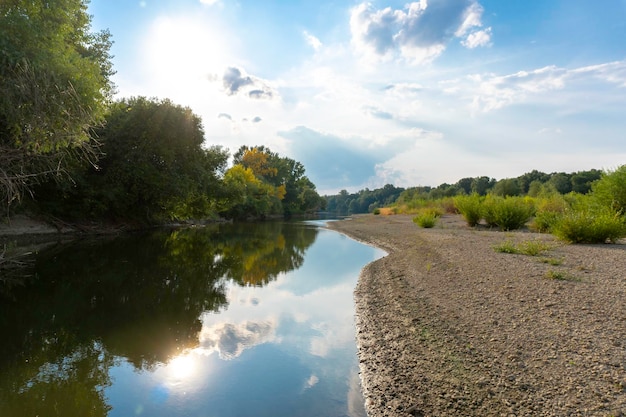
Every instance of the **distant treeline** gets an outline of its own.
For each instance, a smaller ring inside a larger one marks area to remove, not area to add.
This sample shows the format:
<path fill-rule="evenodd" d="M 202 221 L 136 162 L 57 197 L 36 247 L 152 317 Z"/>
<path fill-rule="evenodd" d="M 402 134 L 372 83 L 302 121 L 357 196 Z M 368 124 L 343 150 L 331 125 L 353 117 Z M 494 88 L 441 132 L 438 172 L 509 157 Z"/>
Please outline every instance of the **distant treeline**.
<path fill-rule="evenodd" d="M 524 174 L 516 178 L 510 178 L 498 180 L 486 176 L 462 178 L 454 184 L 443 183 L 436 187 L 426 186 L 421 186 L 402 188 L 387 184 L 382 188 L 373 190 L 365 189 L 352 194 L 343 189 L 338 195 L 325 196 L 327 210 L 341 215 L 372 212 L 377 208 L 398 204 L 407 203 L 414 200 L 433 200 L 460 195 L 475 193 L 482 196 L 489 194 L 500 196 L 536 196 L 543 192 L 551 191 L 566 194 L 571 192 L 586 194 L 591 191 L 591 184 L 601 178 L 602 170 L 593 169 L 586 171 L 580 171 L 572 173 L 556 172 L 549 174 L 535 170 Z"/>
<path fill-rule="evenodd" d="M 326 202 L 326 210 L 340 215 L 362 213 L 372 212 L 377 208 L 386 206 L 394 203 L 406 189 L 398 187 L 388 184 L 382 188 L 374 190 L 365 189 L 356 193 L 350 194 L 345 190 L 341 190 L 338 195 L 325 196 Z"/>

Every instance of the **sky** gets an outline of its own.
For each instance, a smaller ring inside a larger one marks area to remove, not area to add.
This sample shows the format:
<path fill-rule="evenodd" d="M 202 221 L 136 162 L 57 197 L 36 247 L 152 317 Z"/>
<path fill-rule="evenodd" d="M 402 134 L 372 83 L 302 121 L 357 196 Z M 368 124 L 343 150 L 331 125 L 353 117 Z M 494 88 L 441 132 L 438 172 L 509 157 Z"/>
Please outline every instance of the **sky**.
<path fill-rule="evenodd" d="M 613 170 L 626 162 L 626 0 L 422 0 L 416 1 L 262 0 L 91 0 L 92 30 L 110 30 L 117 98 L 140 96 L 163 99 L 191 108 L 203 121 L 207 146 L 219 145 L 234 153 L 243 145 L 264 145 L 273 151 L 302 163 L 321 195 L 378 188 L 388 184 L 404 187 L 452 184 L 465 177 L 513 178 L 535 169 L 548 173 L 596 169 Z"/>

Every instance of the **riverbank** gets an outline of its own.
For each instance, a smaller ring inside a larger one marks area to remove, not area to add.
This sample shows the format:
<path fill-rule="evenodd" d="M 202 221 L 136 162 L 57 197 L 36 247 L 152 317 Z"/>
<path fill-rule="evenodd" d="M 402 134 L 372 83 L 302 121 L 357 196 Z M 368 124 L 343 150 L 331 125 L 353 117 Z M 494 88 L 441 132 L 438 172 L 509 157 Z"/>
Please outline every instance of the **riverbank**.
<path fill-rule="evenodd" d="M 504 233 L 483 228 L 468 228 L 459 216 L 445 215 L 435 229 L 421 229 L 412 223 L 410 216 L 385 216 L 363 215 L 349 220 L 328 223 L 330 228 L 386 250 L 389 255 L 363 268 L 355 294 L 357 317 L 357 338 L 362 384 L 369 416 L 626 416 L 626 244 L 606 245 L 565 245 L 546 235 L 525 231 Z M 505 242 L 517 243 L 536 240 L 549 244 L 553 248 L 537 257 L 497 252 L 492 248 Z"/>

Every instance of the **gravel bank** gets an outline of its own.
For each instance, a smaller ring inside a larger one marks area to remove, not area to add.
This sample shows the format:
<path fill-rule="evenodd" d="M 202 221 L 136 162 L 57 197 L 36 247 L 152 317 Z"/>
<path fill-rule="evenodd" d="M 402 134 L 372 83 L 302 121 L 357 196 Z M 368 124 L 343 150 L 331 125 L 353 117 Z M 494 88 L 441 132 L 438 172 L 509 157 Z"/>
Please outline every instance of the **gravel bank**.
<path fill-rule="evenodd" d="M 608 245 L 562 245 L 550 236 L 526 232 L 504 232 L 468 228 L 459 216 L 444 216 L 435 229 L 421 229 L 412 223 L 410 216 L 383 216 L 363 215 L 350 220 L 330 223 L 328 227 L 388 251 L 389 255 L 364 267 L 355 292 L 357 315 L 357 336 L 362 384 L 369 416 L 626 416 L 626 244 Z M 553 247 L 539 256 L 498 253 L 492 247 L 507 241 L 518 242 L 541 239 Z M 549 280 L 547 273 L 562 278 Z"/>

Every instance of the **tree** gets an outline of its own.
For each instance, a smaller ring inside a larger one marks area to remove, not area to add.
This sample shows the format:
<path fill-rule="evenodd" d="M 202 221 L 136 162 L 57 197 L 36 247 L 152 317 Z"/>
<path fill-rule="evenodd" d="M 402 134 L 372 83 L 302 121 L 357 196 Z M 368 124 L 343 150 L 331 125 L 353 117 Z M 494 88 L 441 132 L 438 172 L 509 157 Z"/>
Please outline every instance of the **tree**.
<path fill-rule="evenodd" d="M 558 172 L 560 173 L 555 173 L 551 174 L 551 177 L 549 181 L 560 194 L 566 194 L 572 191 L 572 185 L 570 175 L 562 172 Z"/>
<path fill-rule="evenodd" d="M 244 219 L 249 217 L 260 218 L 279 212 L 280 200 L 284 194 L 278 189 L 256 177 L 252 169 L 239 164 L 237 164 L 227 170 L 224 176 L 224 182 L 229 194 L 229 205 L 222 213 L 230 218 Z"/>
<path fill-rule="evenodd" d="M 298 214 L 319 209 L 322 205 L 322 200 L 317 193 L 315 185 L 306 177 L 304 166 L 299 162 L 287 157 L 282 157 L 265 146 L 257 146 L 253 147 L 243 146 L 234 154 L 234 164 L 250 169 L 259 180 L 274 187 L 278 192 L 282 209 L 284 215 Z"/>
<path fill-rule="evenodd" d="M 513 179 L 509 178 L 510 179 L 503 179 L 497 182 L 493 188 L 492 192 L 495 195 L 506 197 L 507 196 L 516 196 L 520 195 L 521 190 L 520 189 L 517 179 Z"/>
<path fill-rule="evenodd" d="M 224 196 L 220 179 L 228 157 L 227 152 L 218 147 L 203 149 L 204 135 L 200 119 L 189 108 L 176 105 L 168 100 L 153 100 L 139 97 L 120 101 L 113 105 L 105 126 L 97 131 L 105 155 L 96 169 L 90 169 L 85 180 L 86 189 L 80 190 L 89 200 L 99 205 L 101 212 L 92 207 L 88 210 L 96 216 L 105 216 L 117 219 L 130 219 L 145 223 L 150 223 L 195 217 L 205 217 L 217 210 L 217 201 Z"/>
<path fill-rule="evenodd" d="M 482 196 L 486 195 L 489 190 L 494 187 L 495 183 L 496 183 L 495 179 L 490 179 L 489 177 L 483 176 L 474 178 L 471 185 L 471 189 L 472 193 L 476 193 Z"/>
<path fill-rule="evenodd" d="M 593 169 L 589 171 L 581 171 L 576 173 L 571 176 L 572 191 L 577 192 L 582 194 L 586 194 L 591 191 L 593 182 L 599 180 L 602 176 L 602 171 Z"/>
<path fill-rule="evenodd" d="M 468 195 L 472 193 L 472 183 L 474 179 L 470 177 L 465 177 L 467 178 L 463 178 L 456 183 L 456 186 L 464 191 Z"/>
<path fill-rule="evenodd" d="M 532 171 L 524 174 L 518 177 L 517 180 L 521 195 L 522 194 L 528 194 L 530 186 L 533 182 L 538 181 L 539 183 L 543 183 L 547 182 L 550 178 L 548 174 L 541 172 L 537 170 Z"/>
<path fill-rule="evenodd" d="M 94 152 L 90 147 L 91 130 L 102 122 L 113 88 L 110 77 L 113 73 L 109 52 L 111 44 L 109 31 L 91 33 L 86 0 L 56 0 L 52 1 L 4 0 L 0 6 L 0 198 L 6 207 L 26 193 L 32 193 L 32 187 L 45 177 L 64 173 L 65 165 L 71 157 L 94 158 Z"/>

